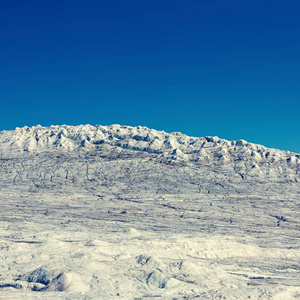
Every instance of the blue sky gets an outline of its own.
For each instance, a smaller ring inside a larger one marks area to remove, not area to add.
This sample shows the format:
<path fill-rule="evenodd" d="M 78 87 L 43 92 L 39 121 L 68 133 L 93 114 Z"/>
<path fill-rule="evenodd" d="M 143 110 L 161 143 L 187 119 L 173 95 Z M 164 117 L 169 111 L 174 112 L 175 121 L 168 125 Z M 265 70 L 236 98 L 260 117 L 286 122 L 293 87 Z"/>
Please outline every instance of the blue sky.
<path fill-rule="evenodd" d="M 299 131 L 300 127 L 300 1 L 254 0 L 233 1 L 229 0 L 152 1 L 110 0 L 105 1 L 51 0 L 2 0 L 0 4 L 0 101 L 1 107 L 0 130 L 8 130 L 24 126 L 60 124 L 76 125 L 83 124 L 101 125 L 118 124 L 135 126 L 140 125 L 169 132 L 178 131 L 194 136 L 214 135 L 231 140 L 241 139 L 271 147 L 300 153 Z"/>

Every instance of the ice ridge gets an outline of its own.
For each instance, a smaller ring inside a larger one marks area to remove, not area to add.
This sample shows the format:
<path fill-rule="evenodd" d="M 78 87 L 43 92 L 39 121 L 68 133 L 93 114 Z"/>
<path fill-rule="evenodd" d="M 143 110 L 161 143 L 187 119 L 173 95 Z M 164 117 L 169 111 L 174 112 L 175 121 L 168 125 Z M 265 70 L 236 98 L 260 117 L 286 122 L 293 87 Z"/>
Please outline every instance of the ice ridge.
<path fill-rule="evenodd" d="M 168 133 L 140 126 L 134 127 L 115 124 L 109 126 L 93 125 L 66 126 L 68 125 L 43 127 L 40 125 L 29 127 L 17 128 L 11 131 L 0 131 L 0 147 L 2 156 L 9 155 L 16 155 L 21 152 L 37 152 L 48 151 L 52 149 L 73 150 L 83 148 L 89 150 L 96 149 L 101 145 L 108 145 L 125 149 L 158 154 L 162 158 L 177 161 L 195 162 L 200 161 L 204 161 L 214 163 L 228 163 L 233 160 L 245 160 L 252 161 L 255 168 L 255 164 L 274 164 L 283 162 L 292 167 L 300 167 L 300 155 L 292 152 L 268 148 L 261 145 L 246 142 L 245 140 L 229 141 L 214 136 L 196 137 L 191 137 L 179 132 Z"/>

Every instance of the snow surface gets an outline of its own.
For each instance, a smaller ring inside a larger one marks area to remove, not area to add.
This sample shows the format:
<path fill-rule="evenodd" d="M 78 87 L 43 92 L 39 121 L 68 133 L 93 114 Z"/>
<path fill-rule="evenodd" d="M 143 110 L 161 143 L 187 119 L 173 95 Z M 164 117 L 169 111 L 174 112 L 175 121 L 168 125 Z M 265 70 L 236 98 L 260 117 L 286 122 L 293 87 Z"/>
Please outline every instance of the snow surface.
<path fill-rule="evenodd" d="M 116 125 L 106 126 L 57 126 L 43 127 L 39 125 L 0 132 L 0 187 L 1 191 L 0 232 L 0 299 L 228 299 L 300 299 L 299 259 L 300 255 L 299 219 L 300 181 L 300 154 L 271 149 L 244 141 L 228 141 L 215 137 L 190 137 L 180 133 L 167 133 L 146 128 Z"/>

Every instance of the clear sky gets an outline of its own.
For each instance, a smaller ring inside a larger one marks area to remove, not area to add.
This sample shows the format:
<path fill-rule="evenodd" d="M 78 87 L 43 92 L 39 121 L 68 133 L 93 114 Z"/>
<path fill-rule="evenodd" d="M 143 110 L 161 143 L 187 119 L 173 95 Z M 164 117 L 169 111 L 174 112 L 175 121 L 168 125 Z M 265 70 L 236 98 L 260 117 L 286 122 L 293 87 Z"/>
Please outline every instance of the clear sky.
<path fill-rule="evenodd" d="M 274 148 L 300 153 L 300 1 L 279 0 L 190 0 L 186 1 L 142 0 L 0 0 L 0 131 L 25 126 L 41 125 L 118 124 L 135 126 L 140 125 L 169 132 L 179 131 L 192 136 L 214 135 L 230 140 L 242 139 Z"/>

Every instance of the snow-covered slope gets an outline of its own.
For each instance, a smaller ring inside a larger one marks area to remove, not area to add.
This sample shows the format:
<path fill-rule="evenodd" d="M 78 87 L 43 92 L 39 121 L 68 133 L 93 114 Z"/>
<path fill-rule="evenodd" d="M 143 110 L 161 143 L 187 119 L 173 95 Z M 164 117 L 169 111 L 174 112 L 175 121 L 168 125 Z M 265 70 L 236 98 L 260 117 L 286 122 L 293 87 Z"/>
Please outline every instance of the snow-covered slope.
<path fill-rule="evenodd" d="M 200 190 L 218 190 L 221 186 L 224 192 L 240 189 L 248 190 L 250 184 L 268 181 L 270 187 L 273 183 L 284 182 L 292 185 L 300 182 L 300 155 L 286 151 L 271 149 L 242 140 L 236 141 L 229 141 L 215 137 L 190 137 L 177 132 L 171 133 L 149 129 L 145 127 L 133 127 L 117 125 L 105 126 L 93 126 L 89 125 L 71 126 L 64 125 L 45 127 L 40 126 L 19 128 L 12 131 L 0 131 L 0 154 L 2 158 L 2 168 L 0 174 L 5 182 L 21 183 L 30 180 L 39 186 L 60 185 L 72 181 L 88 183 L 89 186 L 103 184 L 119 186 L 125 183 L 132 190 L 144 190 L 150 183 L 158 189 L 162 181 L 170 182 L 163 188 L 175 192 L 183 188 L 191 191 Z M 177 168 L 177 172 L 173 172 L 169 165 Z M 147 177 L 142 177 L 145 172 Z"/>

